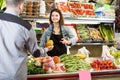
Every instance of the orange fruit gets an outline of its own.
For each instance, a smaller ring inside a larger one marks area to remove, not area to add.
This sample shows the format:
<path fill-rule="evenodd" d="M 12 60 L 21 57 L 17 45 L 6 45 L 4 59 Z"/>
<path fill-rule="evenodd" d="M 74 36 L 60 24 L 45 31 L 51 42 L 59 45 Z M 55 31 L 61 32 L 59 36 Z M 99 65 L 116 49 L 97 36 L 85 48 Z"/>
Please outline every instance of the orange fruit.
<path fill-rule="evenodd" d="M 46 47 L 51 46 L 53 46 L 53 40 L 48 40 L 45 44 Z"/>
<path fill-rule="evenodd" d="M 56 63 L 60 63 L 60 57 L 56 56 L 55 57 L 54 55 L 53 60 L 55 63 L 56 65 Z"/>

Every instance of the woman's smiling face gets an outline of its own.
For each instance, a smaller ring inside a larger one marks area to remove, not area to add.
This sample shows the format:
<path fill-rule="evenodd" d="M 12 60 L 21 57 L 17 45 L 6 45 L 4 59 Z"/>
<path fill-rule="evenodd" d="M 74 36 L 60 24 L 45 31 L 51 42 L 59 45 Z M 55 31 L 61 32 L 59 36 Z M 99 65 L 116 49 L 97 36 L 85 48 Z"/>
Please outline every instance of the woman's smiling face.
<path fill-rule="evenodd" d="M 59 13 L 54 11 L 55 12 L 52 12 L 51 18 L 54 24 L 55 23 L 59 23 L 60 19 L 60 17 Z"/>

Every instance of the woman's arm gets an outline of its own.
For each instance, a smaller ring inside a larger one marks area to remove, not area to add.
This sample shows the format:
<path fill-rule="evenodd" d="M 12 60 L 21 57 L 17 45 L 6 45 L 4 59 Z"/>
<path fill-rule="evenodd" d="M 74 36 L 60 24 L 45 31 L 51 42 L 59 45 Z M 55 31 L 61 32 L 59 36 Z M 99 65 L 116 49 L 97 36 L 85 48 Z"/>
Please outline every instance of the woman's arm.
<path fill-rule="evenodd" d="M 47 37 L 46 33 L 46 31 L 42 34 L 39 45 L 41 47 L 45 47 L 45 43 L 47 40 L 46 36 Z"/>
<path fill-rule="evenodd" d="M 67 34 L 68 39 L 69 38 L 67 42 L 68 44 L 75 45 L 77 43 L 78 39 L 77 34 L 75 30 L 72 26 L 66 26 L 68 27 L 64 27 Z"/>

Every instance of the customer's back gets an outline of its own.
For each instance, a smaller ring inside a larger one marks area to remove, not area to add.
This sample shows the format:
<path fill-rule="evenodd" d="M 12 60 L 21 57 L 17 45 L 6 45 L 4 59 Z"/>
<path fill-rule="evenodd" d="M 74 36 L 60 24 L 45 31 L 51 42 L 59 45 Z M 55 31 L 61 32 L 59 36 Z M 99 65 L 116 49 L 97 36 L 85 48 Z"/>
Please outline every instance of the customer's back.
<path fill-rule="evenodd" d="M 6 0 L 8 1 L 8 5 L 6 11 L 2 14 L 0 14 L 0 80 L 26 80 L 27 78 L 27 72 L 26 74 L 27 70 L 26 65 L 27 51 L 25 50 L 29 49 L 32 54 L 35 51 L 36 39 L 34 34 L 31 34 L 35 32 L 34 31 L 31 26 L 31 25 L 25 22 L 19 18 L 18 19 L 19 13 L 18 15 L 19 11 L 16 11 L 17 9 L 16 10 L 18 3 L 21 3 L 22 5 L 23 0 L 13 0 L 16 1 L 21 1 L 17 3 L 15 4 L 17 5 L 11 5 L 15 3 L 12 2 L 12 0 Z M 35 43 L 29 40 L 32 40 L 32 38 Z"/>

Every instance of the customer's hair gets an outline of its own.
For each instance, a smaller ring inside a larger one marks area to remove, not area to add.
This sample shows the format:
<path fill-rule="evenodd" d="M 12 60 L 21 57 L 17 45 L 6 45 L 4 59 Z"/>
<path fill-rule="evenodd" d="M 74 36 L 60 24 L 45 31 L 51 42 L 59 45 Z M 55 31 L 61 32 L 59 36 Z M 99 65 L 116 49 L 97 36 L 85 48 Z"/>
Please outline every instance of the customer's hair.
<path fill-rule="evenodd" d="M 56 9 L 51 10 L 49 20 L 51 25 L 52 23 L 53 25 L 53 22 L 51 18 L 53 12 L 58 12 L 60 16 L 60 20 L 59 23 L 60 25 L 64 25 L 64 21 L 63 16 L 60 10 L 55 8 Z"/>
<path fill-rule="evenodd" d="M 19 6 L 17 5 L 21 3 L 25 1 L 23 0 L 6 0 L 6 5 L 11 6 L 15 6 L 13 7 Z"/>

